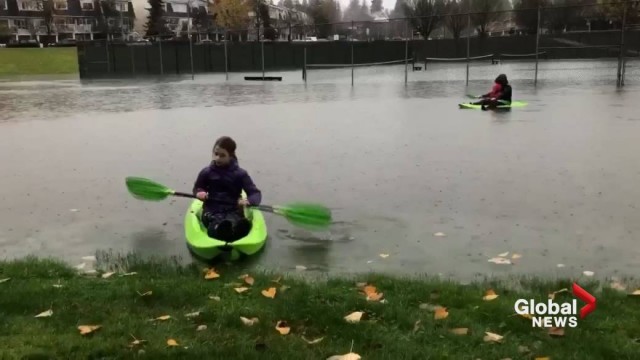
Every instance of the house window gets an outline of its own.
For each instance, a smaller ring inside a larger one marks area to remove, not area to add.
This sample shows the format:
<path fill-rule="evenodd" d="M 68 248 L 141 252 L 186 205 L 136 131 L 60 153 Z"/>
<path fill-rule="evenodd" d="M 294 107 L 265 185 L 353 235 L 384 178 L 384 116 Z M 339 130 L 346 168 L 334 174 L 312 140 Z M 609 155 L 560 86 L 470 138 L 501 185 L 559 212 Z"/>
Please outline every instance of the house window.
<path fill-rule="evenodd" d="M 19 3 L 19 9 L 23 11 L 42 11 L 43 9 L 42 4 L 41 2 L 31 1 L 25 1 Z"/>
<path fill-rule="evenodd" d="M 21 29 L 25 29 L 26 27 L 26 21 L 21 19 L 19 20 L 13 20 L 13 23 L 15 27 Z"/>
<path fill-rule="evenodd" d="M 8 0 L 0 0 L 0 9 L 4 10 L 8 10 Z"/>
<path fill-rule="evenodd" d="M 128 10 L 128 4 L 125 2 L 118 2 L 120 3 L 116 3 L 116 10 L 118 10 L 120 12 L 127 12 Z"/>
<path fill-rule="evenodd" d="M 59 10 L 67 10 L 68 8 L 67 1 L 56 0 L 54 3 L 54 9 Z"/>
<path fill-rule="evenodd" d="M 94 6 L 93 2 L 90 2 L 84 1 L 81 3 L 81 7 L 83 11 L 90 11 L 94 10 Z"/>
<path fill-rule="evenodd" d="M 163 13 L 164 11 L 166 14 L 167 10 L 167 4 L 168 3 L 164 2 L 162 4 Z"/>

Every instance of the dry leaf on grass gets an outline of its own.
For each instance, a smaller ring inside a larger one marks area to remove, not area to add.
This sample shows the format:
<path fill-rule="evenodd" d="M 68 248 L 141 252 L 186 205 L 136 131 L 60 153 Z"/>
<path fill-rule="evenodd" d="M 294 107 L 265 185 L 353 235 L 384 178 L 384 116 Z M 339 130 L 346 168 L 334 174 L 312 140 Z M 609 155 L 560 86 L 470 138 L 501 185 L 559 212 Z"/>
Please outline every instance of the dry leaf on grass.
<path fill-rule="evenodd" d="M 137 272 L 130 272 L 128 273 L 124 273 L 119 276 L 130 276 L 137 275 Z"/>
<path fill-rule="evenodd" d="M 207 329 L 207 325 L 199 325 L 196 329 L 196 331 L 203 331 Z"/>
<path fill-rule="evenodd" d="M 499 342 L 503 340 L 503 336 L 500 335 L 495 333 L 489 332 L 485 332 L 485 335 L 483 339 L 486 342 Z"/>
<path fill-rule="evenodd" d="M 449 314 L 446 308 L 440 306 L 436 308 L 434 312 L 434 319 L 437 320 L 441 320 L 447 318 Z"/>
<path fill-rule="evenodd" d="M 275 287 L 270 287 L 270 288 L 266 290 L 262 290 L 261 293 L 264 296 L 268 298 L 274 299 L 276 295 L 276 291 L 277 292 Z"/>
<path fill-rule="evenodd" d="M 214 268 L 209 268 L 211 269 L 208 269 L 204 277 L 204 279 L 208 280 L 213 279 L 221 277 L 220 276 L 215 270 Z"/>
<path fill-rule="evenodd" d="M 131 334 L 130 334 L 131 336 L 134 340 L 130 343 L 129 347 L 133 348 L 133 347 L 142 345 L 142 344 L 146 342 L 146 340 L 140 340 L 136 338 Z"/>
<path fill-rule="evenodd" d="M 114 272 L 107 272 L 101 275 L 101 277 L 105 279 L 110 277 L 116 273 Z"/>
<path fill-rule="evenodd" d="M 509 252 L 505 252 L 500 254 L 496 255 L 499 257 L 504 257 L 508 256 Z"/>
<path fill-rule="evenodd" d="M 486 291 L 484 297 L 483 295 L 483 300 L 488 301 L 494 300 L 494 299 L 498 298 L 499 294 L 498 296 L 493 289 L 490 289 Z"/>
<path fill-rule="evenodd" d="M 511 259 L 514 260 L 519 259 L 523 256 L 521 254 L 515 253 L 513 255 L 512 253 Z"/>
<path fill-rule="evenodd" d="M 61 288 L 64 286 L 61 284 L 53 284 L 52 286 L 55 288 Z"/>
<path fill-rule="evenodd" d="M 45 317 L 49 317 L 53 315 L 53 313 L 52 309 L 50 309 L 46 311 L 40 313 L 35 316 L 37 318 Z"/>
<path fill-rule="evenodd" d="M 82 260 L 89 261 L 96 261 L 96 257 L 92 255 L 90 256 L 86 256 L 82 257 Z"/>
<path fill-rule="evenodd" d="M 306 267 L 302 265 L 296 265 L 295 268 L 296 270 L 301 271 L 307 270 L 307 267 Z"/>
<path fill-rule="evenodd" d="M 638 289 L 634 291 L 631 293 L 627 295 L 631 296 L 640 296 L 640 289 Z"/>
<path fill-rule="evenodd" d="M 176 340 L 172 339 L 168 339 L 166 343 L 167 343 L 167 346 L 176 347 L 174 346 L 179 346 L 178 342 Z"/>
<path fill-rule="evenodd" d="M 101 328 L 101 326 L 99 325 L 81 325 L 77 327 L 80 332 L 81 335 L 87 335 L 92 333 Z"/>
<path fill-rule="evenodd" d="M 457 335 L 467 335 L 468 333 L 468 328 L 454 328 L 450 330 L 451 333 Z"/>
<path fill-rule="evenodd" d="M 557 294 L 565 292 L 568 292 L 568 289 L 566 288 L 564 288 L 557 291 L 553 291 L 555 292 L 550 293 L 548 297 L 553 300 Z"/>
<path fill-rule="evenodd" d="M 364 287 L 363 291 L 366 296 L 366 300 L 371 301 L 378 301 L 383 297 L 383 293 L 378 293 L 376 287 L 371 285 L 369 285 Z"/>
<path fill-rule="evenodd" d="M 149 320 L 151 321 L 164 321 L 169 319 L 172 317 L 169 315 L 164 315 L 159 317 L 158 317 L 154 319 Z"/>
<path fill-rule="evenodd" d="M 286 335 L 290 333 L 290 328 L 286 321 L 278 321 L 275 327 L 276 330 L 282 335 Z"/>
<path fill-rule="evenodd" d="M 584 273 L 583 274 L 586 276 L 590 277 L 594 275 L 594 273 L 595 272 L 586 270 L 582 272 Z"/>
<path fill-rule="evenodd" d="M 417 320 L 414 324 L 413 333 L 416 333 L 421 327 L 421 320 Z"/>
<path fill-rule="evenodd" d="M 382 258 L 388 258 L 389 256 L 389 254 L 386 254 L 382 253 L 378 255 Z"/>
<path fill-rule="evenodd" d="M 202 313 L 199 311 L 195 312 L 194 312 L 186 314 L 185 315 L 186 318 L 193 318 L 198 316 Z"/>
<path fill-rule="evenodd" d="M 528 353 L 532 351 L 526 346 L 523 346 L 521 345 L 519 346 L 518 347 L 518 352 L 521 353 Z"/>
<path fill-rule="evenodd" d="M 86 263 L 82 262 L 84 263 L 79 264 L 74 267 L 79 270 L 85 269 L 84 268 L 86 265 Z"/>
<path fill-rule="evenodd" d="M 221 300 L 219 296 L 215 296 L 212 295 L 208 297 L 210 300 L 218 301 L 219 302 Z"/>
<path fill-rule="evenodd" d="M 316 344 L 320 342 L 324 339 L 324 337 L 316 338 L 318 339 L 310 340 L 308 339 L 303 336 L 300 337 L 308 344 L 311 345 Z"/>
<path fill-rule="evenodd" d="M 442 232 L 439 232 L 432 234 L 437 237 L 442 237 L 446 236 L 446 234 Z"/>
<path fill-rule="evenodd" d="M 551 360 L 551 358 L 549 357 L 544 356 L 546 357 L 537 357 L 533 360 Z"/>
<path fill-rule="evenodd" d="M 248 290 L 250 288 L 244 287 L 238 287 L 233 289 L 238 293 L 242 293 Z"/>
<path fill-rule="evenodd" d="M 356 312 L 354 312 L 344 317 L 344 319 L 348 322 L 352 323 L 356 323 L 360 322 L 364 314 L 364 312 L 358 311 Z"/>
<path fill-rule="evenodd" d="M 244 317 L 240 317 L 240 318 L 244 325 L 249 326 L 253 326 L 253 325 L 258 323 L 259 321 L 260 320 L 256 317 L 250 318 L 251 319 Z"/>
<path fill-rule="evenodd" d="M 360 360 L 361 358 L 361 356 L 360 355 L 356 353 L 351 352 L 346 354 L 340 355 L 335 355 L 328 358 L 325 360 Z"/>
<path fill-rule="evenodd" d="M 5 279 L 0 279 L 0 283 L 3 283 L 8 281 L 12 278 L 3 278 Z"/>
<path fill-rule="evenodd" d="M 558 327 L 551 327 L 550 329 L 549 327 L 548 334 L 551 336 L 561 337 L 565 335 L 565 331 L 564 328 Z"/>
<path fill-rule="evenodd" d="M 615 281 L 610 284 L 611 288 L 620 291 L 626 291 L 626 286 L 620 283 L 620 282 Z"/>
<path fill-rule="evenodd" d="M 152 291 L 148 291 L 143 293 L 141 293 L 137 291 L 136 291 L 141 297 L 148 296 L 152 295 Z"/>

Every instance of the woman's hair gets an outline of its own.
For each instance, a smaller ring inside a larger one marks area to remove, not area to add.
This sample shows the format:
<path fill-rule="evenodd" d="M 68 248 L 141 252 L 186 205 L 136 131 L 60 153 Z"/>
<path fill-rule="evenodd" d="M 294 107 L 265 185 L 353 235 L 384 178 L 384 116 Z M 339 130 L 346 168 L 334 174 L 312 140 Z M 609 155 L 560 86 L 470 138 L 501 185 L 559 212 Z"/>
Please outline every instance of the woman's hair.
<path fill-rule="evenodd" d="M 508 84 L 507 76 L 504 74 L 500 74 L 495 80 L 496 83 L 498 83 L 503 86 Z"/>
<path fill-rule="evenodd" d="M 214 150 L 216 146 L 217 146 L 227 151 L 232 158 L 233 158 L 237 161 L 238 159 L 235 152 L 237 145 L 236 147 L 236 143 L 231 137 L 225 136 L 221 136 L 223 137 L 218 138 L 215 143 L 213 147 Z"/>

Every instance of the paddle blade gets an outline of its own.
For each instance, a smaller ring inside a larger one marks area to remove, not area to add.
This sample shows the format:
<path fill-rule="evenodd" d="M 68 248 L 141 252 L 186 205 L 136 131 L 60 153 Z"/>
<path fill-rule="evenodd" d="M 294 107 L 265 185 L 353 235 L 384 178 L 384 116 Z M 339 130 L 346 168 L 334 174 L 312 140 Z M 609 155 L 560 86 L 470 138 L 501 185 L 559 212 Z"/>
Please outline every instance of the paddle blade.
<path fill-rule="evenodd" d="M 324 229 L 330 226 L 332 222 L 332 215 L 330 209 L 322 205 L 310 203 L 293 203 L 282 206 L 279 206 L 274 208 L 277 212 L 286 217 L 288 221 L 295 225 L 306 228 L 316 230 Z"/>
<path fill-rule="evenodd" d="M 126 177 L 126 185 L 128 190 L 135 198 L 144 200 L 159 201 L 164 199 L 175 192 L 173 190 L 148 179 L 137 177 Z"/>

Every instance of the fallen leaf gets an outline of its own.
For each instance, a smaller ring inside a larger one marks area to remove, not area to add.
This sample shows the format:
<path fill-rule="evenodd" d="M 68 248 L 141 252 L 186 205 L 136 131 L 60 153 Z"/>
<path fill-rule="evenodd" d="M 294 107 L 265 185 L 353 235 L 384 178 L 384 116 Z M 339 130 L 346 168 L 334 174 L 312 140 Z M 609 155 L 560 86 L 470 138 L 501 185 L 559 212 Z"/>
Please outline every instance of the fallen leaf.
<path fill-rule="evenodd" d="M 356 282 L 356 287 L 360 289 L 363 289 L 366 285 L 367 287 L 367 283 L 365 282 L 358 282 L 357 284 Z"/>
<path fill-rule="evenodd" d="M 358 312 L 354 312 L 344 317 L 344 319 L 348 322 L 352 323 L 356 323 L 360 322 L 361 319 L 364 314 L 364 312 L 356 311 Z"/>
<path fill-rule="evenodd" d="M 323 337 L 321 337 L 313 340 L 309 340 L 303 336 L 300 337 L 306 342 L 306 343 L 311 345 L 316 344 L 320 342 L 325 338 Z"/>
<path fill-rule="evenodd" d="M 346 354 L 340 355 L 335 355 L 328 358 L 325 360 L 359 360 L 362 358 L 356 353 L 351 352 Z"/>
<path fill-rule="evenodd" d="M 486 342 L 498 342 L 502 341 L 503 337 L 503 336 L 490 332 L 485 332 L 486 335 L 484 336 L 483 340 Z"/>
<path fill-rule="evenodd" d="M 239 288 L 234 288 L 234 290 L 238 293 L 242 293 L 248 290 L 250 288 L 244 287 L 237 287 Z"/>
<path fill-rule="evenodd" d="M 514 259 L 518 259 L 522 257 L 522 255 L 517 253 L 516 253 L 512 254 L 512 255 L 511 259 L 516 260 Z"/>
<path fill-rule="evenodd" d="M 209 296 L 209 298 L 210 300 L 219 301 L 221 300 L 219 296 Z"/>
<path fill-rule="evenodd" d="M 132 347 L 139 346 L 146 342 L 146 340 L 140 340 L 136 338 L 132 335 L 131 335 L 134 340 L 130 343 L 129 347 Z"/>
<path fill-rule="evenodd" d="M 307 270 L 307 267 L 306 267 L 302 265 L 296 265 L 295 268 L 296 270 L 301 271 Z"/>
<path fill-rule="evenodd" d="M 275 287 L 271 287 L 267 290 L 262 290 L 261 293 L 264 296 L 268 298 L 274 299 L 276 294 L 276 289 Z"/>
<path fill-rule="evenodd" d="M 256 316 L 250 319 L 245 317 L 240 317 L 240 318 L 244 325 L 248 326 L 252 326 L 260 321 L 259 320 Z"/>
<path fill-rule="evenodd" d="M 423 303 L 419 305 L 419 308 L 422 310 L 435 311 L 436 309 L 440 307 L 440 306 L 427 303 Z"/>
<path fill-rule="evenodd" d="M 72 212 L 77 212 L 80 210 L 73 208 L 68 211 Z"/>
<path fill-rule="evenodd" d="M 438 237 L 442 237 L 446 236 L 446 234 L 442 232 L 436 232 L 438 233 L 434 233 L 434 236 Z"/>
<path fill-rule="evenodd" d="M 499 294 L 498 296 L 493 289 L 490 289 L 485 292 L 485 296 L 483 296 L 483 300 L 488 301 L 494 300 L 494 299 L 498 298 Z"/>
<path fill-rule="evenodd" d="M 582 272 L 584 273 L 583 274 L 586 276 L 590 277 L 594 275 L 594 273 L 595 272 L 586 270 Z"/>
<path fill-rule="evenodd" d="M 290 333 L 290 328 L 286 321 L 278 321 L 275 327 L 276 330 L 282 335 L 286 335 Z"/>
<path fill-rule="evenodd" d="M 386 258 L 389 257 L 389 254 L 386 254 L 382 253 L 378 255 L 382 258 Z"/>
<path fill-rule="evenodd" d="M 159 317 L 158 317 L 154 319 L 151 320 L 153 321 L 164 321 L 169 319 L 172 317 L 169 315 L 164 315 Z"/>
<path fill-rule="evenodd" d="M 61 288 L 64 286 L 61 284 L 53 284 L 52 286 L 55 288 Z"/>
<path fill-rule="evenodd" d="M 495 257 L 488 260 L 488 261 L 499 265 L 503 265 L 512 264 L 510 260 L 502 257 Z"/>
<path fill-rule="evenodd" d="M 207 329 L 207 325 L 199 325 L 196 329 L 196 331 L 203 331 Z"/>
<path fill-rule="evenodd" d="M 89 261 L 96 261 L 96 257 L 92 255 L 90 256 L 86 256 L 82 257 L 82 260 Z"/>
<path fill-rule="evenodd" d="M 136 291 L 141 297 L 148 296 L 152 295 L 152 291 L 147 291 L 143 293 L 141 293 L 137 291 Z"/>
<path fill-rule="evenodd" d="M 551 336 L 561 337 L 565 335 L 565 331 L 564 328 L 558 327 L 551 327 L 550 329 L 549 327 L 548 334 Z"/>
<path fill-rule="evenodd" d="M 456 335 L 467 335 L 468 333 L 468 328 L 454 328 L 450 330 L 450 332 Z"/>
<path fill-rule="evenodd" d="M 12 278 L 3 278 L 5 279 L 0 279 L 0 283 L 3 283 L 8 281 Z"/>
<path fill-rule="evenodd" d="M 86 267 L 86 262 L 85 264 L 84 262 L 80 264 L 75 266 L 75 268 L 79 270 L 84 269 L 85 265 Z"/>
<path fill-rule="evenodd" d="M 527 313 L 522 313 L 524 314 L 517 314 L 520 316 L 527 319 L 532 320 L 533 318 L 533 316 L 532 315 Z"/>
<path fill-rule="evenodd" d="M 255 280 L 250 276 L 248 276 L 244 278 L 244 282 L 248 284 L 249 285 L 253 285 Z"/>
<path fill-rule="evenodd" d="M 80 332 L 81 335 L 85 335 L 90 334 L 101 328 L 101 326 L 99 325 L 81 325 L 77 327 Z"/>
<path fill-rule="evenodd" d="M 48 317 L 52 316 L 53 312 L 52 309 L 49 309 L 49 310 L 42 312 L 35 316 L 37 318 L 44 317 Z"/>
<path fill-rule="evenodd" d="M 277 278 L 278 279 L 272 280 L 270 281 L 278 284 L 280 284 L 280 280 L 283 278 L 281 276 Z"/>
<path fill-rule="evenodd" d="M 186 318 L 192 318 L 197 317 L 202 313 L 199 311 L 195 312 L 194 312 L 186 314 L 185 315 Z"/>
<path fill-rule="evenodd" d="M 130 276 L 137 275 L 137 272 L 130 272 L 128 273 L 124 273 L 119 276 Z"/>
<path fill-rule="evenodd" d="M 167 343 L 168 346 L 178 346 L 178 344 L 176 340 L 172 339 L 168 339 L 166 343 Z"/>
<path fill-rule="evenodd" d="M 508 256 L 509 252 L 505 252 L 500 254 L 496 255 L 499 257 L 504 257 Z"/>
<path fill-rule="evenodd" d="M 101 275 L 101 277 L 105 279 L 110 277 L 114 274 L 116 273 L 114 272 L 107 272 Z"/>
<path fill-rule="evenodd" d="M 560 264 L 562 263 L 558 264 L 557 265 L 558 268 L 562 268 L 565 267 L 565 264 Z"/>
<path fill-rule="evenodd" d="M 364 292 L 366 296 L 366 300 L 371 301 L 378 301 L 383 297 L 383 293 L 378 293 L 376 287 L 371 285 L 369 285 L 364 287 L 363 292 Z"/>
<path fill-rule="evenodd" d="M 568 289 L 566 288 L 564 288 L 557 291 L 552 292 L 554 293 L 550 293 L 548 297 L 553 300 L 557 294 L 565 292 L 568 292 Z"/>
<path fill-rule="evenodd" d="M 414 324 L 413 332 L 416 333 L 420 328 L 421 320 L 417 320 Z"/>
<path fill-rule="evenodd" d="M 434 312 L 434 319 L 437 320 L 441 320 L 447 318 L 449 314 L 446 308 L 442 307 L 437 307 Z"/>
<path fill-rule="evenodd" d="M 631 293 L 627 295 L 631 296 L 640 296 L 640 289 L 636 290 Z"/>
<path fill-rule="evenodd" d="M 218 278 L 221 276 L 217 273 L 215 271 L 213 268 L 209 268 L 211 269 L 208 269 L 204 277 L 207 280 Z"/>
<path fill-rule="evenodd" d="M 537 357 L 533 360 L 550 360 L 550 357 Z"/>

